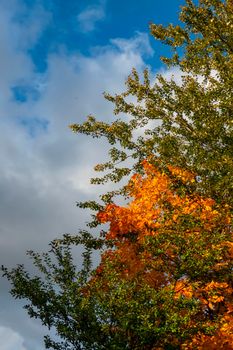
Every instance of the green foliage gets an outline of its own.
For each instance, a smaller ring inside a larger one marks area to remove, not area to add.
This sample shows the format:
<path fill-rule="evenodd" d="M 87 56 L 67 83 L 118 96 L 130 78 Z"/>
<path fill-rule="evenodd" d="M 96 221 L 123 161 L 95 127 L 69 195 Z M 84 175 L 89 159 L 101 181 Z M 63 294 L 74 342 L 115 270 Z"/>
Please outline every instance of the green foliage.
<path fill-rule="evenodd" d="M 110 169 L 109 175 L 93 182 L 119 181 L 131 171 L 138 171 L 141 167 L 141 160 L 150 156 L 159 154 L 160 160 L 166 164 L 170 163 L 195 172 L 202 178 L 197 187 L 201 191 L 220 201 L 228 202 L 232 200 L 232 184 L 231 177 L 233 165 L 232 161 L 233 145 L 232 141 L 233 61 L 233 7 L 231 1 L 212 1 L 203 0 L 197 5 L 190 1 L 184 6 L 180 15 L 180 19 L 183 23 L 182 27 L 170 25 L 166 26 L 151 24 L 151 33 L 155 38 L 170 46 L 174 52 L 172 58 L 163 58 L 169 68 L 175 66 L 182 82 L 176 83 L 175 77 L 170 80 L 165 79 L 162 75 L 158 75 L 155 83 L 151 83 L 148 70 L 145 70 L 142 82 L 135 69 L 126 81 L 126 91 L 119 95 L 112 96 L 105 94 L 106 99 L 114 103 L 115 107 L 115 114 L 123 113 L 127 115 L 127 122 L 119 119 L 112 123 L 98 122 L 92 115 L 82 124 L 75 124 L 70 127 L 74 132 L 87 134 L 93 137 L 106 137 L 110 144 L 115 146 L 109 150 L 110 159 L 107 163 L 97 166 L 96 170 L 100 171 Z M 121 172 L 117 164 L 129 158 L 135 159 L 134 165 L 127 170 L 124 164 Z M 136 103 L 128 102 L 128 97 L 135 97 Z M 140 136 L 134 135 L 140 128 L 144 128 Z"/>
<path fill-rule="evenodd" d="M 16 298 L 29 300 L 25 307 L 30 317 L 40 319 L 42 324 L 48 327 L 48 329 L 55 328 L 57 334 L 61 339 L 61 341 L 54 341 L 48 336 L 45 337 L 45 344 L 47 348 L 70 350 L 79 349 L 91 349 L 96 348 L 94 343 L 104 343 L 104 336 L 101 332 L 95 301 L 90 299 L 87 301 L 84 297 L 84 289 L 90 277 L 91 269 L 91 251 L 100 249 L 104 244 L 103 240 L 91 237 L 89 233 L 84 231 L 75 237 L 65 235 L 63 241 L 55 240 L 50 245 L 50 251 L 41 255 L 32 251 L 28 251 L 28 255 L 39 272 L 37 276 L 33 277 L 20 265 L 10 271 L 2 266 L 3 274 L 12 284 L 11 294 Z M 83 257 L 82 268 L 78 268 L 73 262 L 71 245 L 85 245 L 85 249 L 82 255 Z"/>

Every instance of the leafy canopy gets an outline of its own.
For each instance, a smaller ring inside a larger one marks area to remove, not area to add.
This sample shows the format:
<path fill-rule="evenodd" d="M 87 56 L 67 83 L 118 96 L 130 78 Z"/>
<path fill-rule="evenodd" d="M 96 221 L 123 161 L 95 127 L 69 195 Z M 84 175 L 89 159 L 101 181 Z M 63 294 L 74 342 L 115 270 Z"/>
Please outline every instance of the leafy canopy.
<path fill-rule="evenodd" d="M 228 202 L 232 201 L 232 184 L 231 177 L 233 164 L 232 160 L 233 146 L 232 141 L 233 41 L 233 5 L 231 0 L 200 0 L 197 6 L 193 1 L 188 0 L 182 10 L 180 16 L 181 26 L 170 25 L 166 28 L 161 25 L 152 24 L 150 29 L 154 38 L 171 47 L 173 53 L 171 58 L 161 58 L 169 68 L 175 67 L 181 78 L 181 82 L 177 83 L 175 77 L 169 80 L 158 74 L 154 83 L 150 81 L 149 70 L 145 69 L 142 81 L 135 69 L 126 81 L 126 91 L 115 96 L 105 95 L 108 100 L 115 104 L 114 114 L 124 113 L 127 117 L 108 123 L 96 120 L 94 116 L 89 116 L 84 124 L 75 124 L 70 127 L 74 132 L 87 134 L 97 138 L 105 137 L 112 146 L 109 151 L 110 158 L 108 162 L 96 166 L 96 171 L 108 171 L 103 177 L 92 179 L 92 183 L 104 183 L 109 180 L 117 182 L 131 172 L 141 170 L 141 161 L 153 155 L 159 155 L 161 162 L 165 165 L 169 163 L 194 172 L 203 180 L 196 187 L 202 192 L 219 201 Z M 132 167 L 123 164 L 129 157 L 135 161 Z M 107 203 L 113 193 L 102 197 Z M 135 103 L 129 102 L 132 98 L 136 99 Z M 141 127 L 143 132 L 138 136 Z"/>
<path fill-rule="evenodd" d="M 104 326 L 109 330 L 114 328 L 117 336 L 121 335 L 125 342 L 122 348 L 139 349 L 193 349 L 197 348 L 230 349 L 233 340 L 232 295 L 232 234 L 229 224 L 231 220 L 228 205 L 221 207 L 211 198 L 204 198 L 197 194 L 190 194 L 187 190 L 187 186 L 194 181 L 194 175 L 168 164 L 169 174 L 163 173 L 144 160 L 143 165 L 145 176 L 137 174 L 132 177 L 127 189 L 132 199 L 126 208 L 109 203 L 97 216 L 102 223 L 110 222 L 110 227 L 105 239 L 113 243 L 114 247 L 103 253 L 101 263 L 89 283 L 87 295 L 97 295 L 111 322 Z"/>
<path fill-rule="evenodd" d="M 164 27 L 153 23 L 150 29 L 154 38 L 171 47 L 172 56 L 161 59 L 169 69 L 175 68 L 180 75 L 180 82 L 157 75 L 155 81 L 151 80 L 149 70 L 144 71 L 143 80 L 134 69 L 126 82 L 126 91 L 116 96 L 104 95 L 114 106 L 114 113 L 127 116 L 109 123 L 96 120 L 92 115 L 83 123 L 70 126 L 74 132 L 87 134 L 97 138 L 105 137 L 110 145 L 108 162 L 96 166 L 96 171 L 104 171 L 104 176 L 92 179 L 93 183 L 117 182 L 132 173 L 131 181 L 119 191 L 112 191 L 102 196 L 102 203 L 91 201 L 78 204 L 83 208 L 91 208 L 98 212 L 90 226 L 106 223 L 111 224 L 108 230 L 97 237 L 86 231 L 80 231 L 79 235 L 67 235 L 50 243 L 51 251 L 42 255 L 32 252 L 28 253 L 39 272 L 37 276 L 31 276 L 21 265 L 11 270 L 3 268 L 4 274 L 12 284 L 12 296 L 27 299 L 26 309 L 31 317 L 39 318 L 49 329 L 54 327 L 60 340 L 45 337 L 46 348 L 64 350 L 91 349 L 232 349 L 232 253 L 232 162 L 233 22 L 233 4 L 231 0 L 200 0 L 197 5 L 192 0 L 187 0 L 180 14 L 181 25 Z M 75 245 L 85 246 L 82 266 L 76 266 L 73 259 Z M 113 202 L 116 193 L 125 194 L 129 201 L 128 206 L 118 206 Z M 100 264 L 96 269 L 92 265 L 91 251 L 102 251 Z"/>
<path fill-rule="evenodd" d="M 30 252 L 35 265 L 46 279 L 31 277 L 21 265 L 9 272 L 6 268 L 4 272 L 13 285 L 12 294 L 17 298 L 25 298 L 30 302 L 25 306 L 31 317 L 40 318 L 44 325 L 56 328 L 57 334 L 65 341 L 57 342 L 46 336 L 46 346 L 55 349 L 219 349 L 231 349 L 233 337 L 232 294 L 232 264 L 233 246 L 229 206 L 221 207 L 213 199 L 190 193 L 187 188 L 194 180 L 194 175 L 178 168 L 168 165 L 169 173 L 164 173 L 149 163 L 144 161 L 144 176 L 135 173 L 126 188 L 131 200 L 127 206 L 119 206 L 110 203 L 96 215 L 101 223 L 110 222 L 110 228 L 105 238 L 94 238 L 86 232 L 74 238 L 73 242 L 86 245 L 83 268 L 79 271 L 72 260 L 70 237 L 68 243 L 56 241 L 52 245 L 50 254 L 40 255 Z M 102 248 L 101 262 L 97 267 L 91 270 L 90 251 Z"/>

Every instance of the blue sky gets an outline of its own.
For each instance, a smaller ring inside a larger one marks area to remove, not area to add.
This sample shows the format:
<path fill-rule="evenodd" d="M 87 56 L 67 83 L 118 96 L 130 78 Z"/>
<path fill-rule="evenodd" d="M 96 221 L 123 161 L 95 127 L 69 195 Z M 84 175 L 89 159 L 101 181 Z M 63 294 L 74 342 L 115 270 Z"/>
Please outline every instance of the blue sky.
<path fill-rule="evenodd" d="M 1 59 L 0 64 L 0 160 L 1 164 L 0 181 L 0 248 L 1 264 L 12 267 L 19 263 L 24 263 L 29 270 L 34 271 L 25 256 L 26 249 L 46 251 L 50 240 L 68 232 L 73 233 L 83 227 L 88 218 L 88 213 L 78 210 L 74 204 L 78 201 L 97 198 L 100 193 L 106 190 L 89 184 L 89 180 L 93 173 L 93 166 L 106 158 L 106 144 L 72 134 L 68 127 L 71 123 L 83 121 L 90 113 L 103 120 L 113 121 L 113 106 L 103 99 L 102 92 L 118 93 L 124 90 L 124 82 L 134 66 L 140 73 L 148 65 L 153 77 L 158 71 L 168 78 L 173 74 L 178 81 L 180 76 L 178 69 L 167 70 L 160 63 L 159 56 L 168 53 L 167 49 L 155 42 L 148 32 L 149 22 L 167 24 L 171 22 L 176 24 L 180 5 L 184 4 L 184 0 L 153 0 L 123 1 L 105 0 L 99 1 L 77 0 L 0 0 L 0 19 L 1 23 L 0 40 Z M 44 350 L 42 337 L 45 333 L 40 324 L 29 319 L 22 308 L 22 304 L 9 297 L 7 281 L 2 280 L 0 287 L 0 350 Z"/>
<path fill-rule="evenodd" d="M 80 52 L 87 55 L 91 55 L 93 46 L 105 46 L 109 44 L 109 40 L 116 37 L 129 38 L 133 36 L 136 31 L 148 32 L 149 22 L 168 24 L 176 21 L 180 6 L 184 4 L 184 0 L 156 1 L 149 0 L 139 1 L 128 0 L 127 2 L 122 0 L 96 1 L 51 0 L 45 1 L 42 2 L 44 8 L 49 14 L 49 23 L 35 45 L 30 49 L 33 61 L 36 65 L 38 70 L 42 71 L 46 69 L 46 61 L 48 53 L 53 52 L 58 52 L 62 47 L 69 52 Z M 151 44 L 155 49 L 159 46 L 151 39 Z M 35 1 L 26 1 L 31 6 L 35 5 Z M 159 64 L 157 55 L 156 60 L 153 64 Z"/>

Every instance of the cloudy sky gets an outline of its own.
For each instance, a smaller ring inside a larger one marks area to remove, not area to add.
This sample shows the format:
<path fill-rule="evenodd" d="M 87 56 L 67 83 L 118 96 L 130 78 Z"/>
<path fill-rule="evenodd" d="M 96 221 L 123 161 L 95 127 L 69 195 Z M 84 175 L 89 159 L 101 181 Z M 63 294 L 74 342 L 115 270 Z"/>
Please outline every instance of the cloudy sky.
<path fill-rule="evenodd" d="M 100 119 L 113 120 L 112 105 L 105 101 L 102 95 L 104 91 L 113 93 L 123 91 L 125 79 L 134 66 L 139 72 L 148 65 L 154 73 L 164 69 L 159 60 L 159 56 L 167 51 L 152 39 L 148 32 L 149 22 L 167 24 L 171 22 L 176 23 L 180 5 L 184 4 L 184 0 L 46 0 L 0 0 L 0 21 L 1 25 L 0 38 L 0 156 L 1 167 L 0 176 L 0 250 L 1 264 L 11 267 L 23 262 L 30 270 L 30 264 L 25 257 L 25 250 L 45 251 L 50 240 L 67 232 L 75 233 L 88 219 L 87 214 L 77 209 L 75 205 L 76 201 L 91 199 L 97 196 L 100 190 L 94 186 L 89 185 L 93 165 L 105 158 L 105 145 L 100 142 L 94 142 L 86 137 L 74 135 L 67 126 L 72 123 L 83 121 L 88 114 L 93 114 Z M 9 295 L 6 281 L 2 280 L 0 286 L 0 350 L 44 350 L 42 337 L 45 331 L 38 322 L 30 320 L 25 313 L 20 302 L 13 300 Z"/>

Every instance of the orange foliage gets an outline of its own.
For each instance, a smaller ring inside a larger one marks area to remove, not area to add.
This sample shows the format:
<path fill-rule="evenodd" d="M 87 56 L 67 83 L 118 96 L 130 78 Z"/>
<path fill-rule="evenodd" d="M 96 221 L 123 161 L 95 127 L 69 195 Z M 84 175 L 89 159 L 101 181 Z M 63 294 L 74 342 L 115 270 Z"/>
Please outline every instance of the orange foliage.
<path fill-rule="evenodd" d="M 194 196 L 186 194 L 180 195 L 172 189 L 172 179 L 166 174 L 161 172 L 148 162 L 144 161 L 145 178 L 137 174 L 132 177 L 128 186 L 129 194 L 133 197 L 133 201 L 126 207 L 121 207 L 114 204 L 107 205 L 104 211 L 100 212 L 97 217 L 101 223 L 110 222 L 110 229 L 106 238 L 109 239 L 114 239 L 130 233 L 137 233 L 138 239 L 142 239 L 148 235 L 156 235 L 160 227 L 168 227 L 174 225 L 174 223 L 179 224 L 184 215 L 188 215 L 194 220 L 198 220 L 196 232 L 197 236 L 200 229 L 200 225 L 206 229 L 210 230 L 217 221 L 221 220 L 223 207 L 220 213 L 215 208 L 215 201 L 210 198 L 203 198 L 200 196 Z M 168 166 L 169 169 L 172 174 L 181 178 L 183 182 L 190 182 L 194 181 L 194 175 L 174 167 Z M 165 217 L 165 214 L 170 214 L 170 217 Z M 225 220 L 228 220 L 228 216 L 225 215 Z"/>
<path fill-rule="evenodd" d="M 213 336 L 208 336 L 203 334 L 199 334 L 195 337 L 193 339 L 189 344 L 185 344 L 182 346 L 182 350 L 232 350 L 233 348 L 233 316 L 229 314 L 225 314 L 227 315 L 222 318 L 219 328 L 215 333 Z"/>
<path fill-rule="evenodd" d="M 217 244 L 209 243 L 208 239 L 217 227 L 220 233 L 230 229 L 230 215 L 228 206 L 219 208 L 213 199 L 191 194 L 174 186 L 176 179 L 185 185 L 194 183 L 196 175 L 172 166 L 168 166 L 168 173 L 163 172 L 148 162 L 143 161 L 145 176 L 136 174 L 132 177 L 128 185 L 128 192 L 132 200 L 125 208 L 111 203 L 102 211 L 98 213 L 97 218 L 102 223 L 110 222 L 110 227 L 105 239 L 114 241 L 115 249 L 103 253 L 102 262 L 97 273 L 104 271 L 105 262 L 110 261 L 121 273 L 122 278 L 132 279 L 137 276 L 138 280 L 154 288 L 166 288 L 173 291 L 174 300 L 182 298 L 199 300 L 203 313 L 207 312 L 214 315 L 215 320 L 207 319 L 207 325 L 216 325 L 216 331 L 212 336 L 201 333 L 194 337 L 191 342 L 183 344 L 181 349 L 233 349 L 233 321 L 232 290 L 229 279 L 223 282 L 207 279 L 191 281 L 187 273 L 178 279 L 174 277 L 175 265 L 180 259 L 179 255 L 182 247 L 178 249 L 176 244 L 169 240 L 161 241 L 161 253 L 154 256 L 153 251 L 148 249 L 148 239 L 155 239 L 161 236 L 166 235 L 181 237 L 191 246 L 191 242 L 198 242 L 202 236 L 206 249 L 200 252 L 201 256 L 196 253 L 196 259 L 203 259 L 216 250 L 221 251 L 223 256 L 219 253 L 218 261 L 212 266 L 212 272 L 218 272 L 227 267 L 229 261 L 232 257 L 233 245 L 228 234 L 228 239 Z"/>

